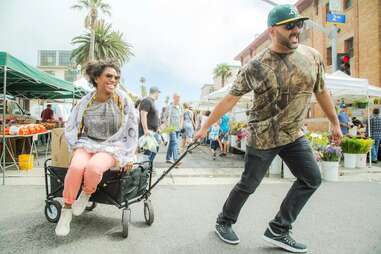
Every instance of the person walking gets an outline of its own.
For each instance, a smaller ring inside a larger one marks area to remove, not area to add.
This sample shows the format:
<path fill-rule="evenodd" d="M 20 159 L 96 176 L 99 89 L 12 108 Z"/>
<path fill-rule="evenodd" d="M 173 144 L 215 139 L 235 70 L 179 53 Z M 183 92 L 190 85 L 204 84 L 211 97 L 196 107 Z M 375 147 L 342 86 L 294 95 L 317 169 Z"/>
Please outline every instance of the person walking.
<path fill-rule="evenodd" d="M 140 102 L 139 109 L 140 118 L 139 129 L 139 137 L 152 135 L 156 140 L 158 144 L 162 141 L 158 133 L 160 125 L 159 113 L 154 102 L 158 100 L 160 94 L 160 90 L 156 87 L 151 87 L 149 91 L 149 96 L 145 98 Z M 144 150 L 144 155 L 148 156 L 150 161 L 153 162 L 156 155 L 159 150 L 159 146 L 157 146 L 156 152 L 148 150 Z"/>
<path fill-rule="evenodd" d="M 228 115 L 226 114 L 224 114 L 221 118 L 219 122 L 220 127 L 219 142 L 221 152 L 220 156 L 226 156 L 228 151 L 229 134 L 230 128 L 230 119 Z"/>
<path fill-rule="evenodd" d="M 374 110 L 373 108 L 373 116 L 370 120 L 370 136 L 374 141 L 374 143 L 371 150 L 371 157 L 372 163 L 377 163 L 378 161 L 378 155 L 381 138 L 381 121 L 380 112 L 379 108 L 375 108 Z"/>
<path fill-rule="evenodd" d="M 180 103 L 180 95 L 176 93 L 173 96 L 173 102 L 169 105 L 168 110 L 168 114 L 166 122 L 166 125 L 170 127 L 172 130 L 169 134 L 169 142 L 166 157 L 166 162 L 172 164 L 179 158 L 179 138 L 181 126 L 183 125 L 182 120 L 183 122 L 183 109 Z"/>
<path fill-rule="evenodd" d="M 194 132 L 195 124 L 194 120 L 193 113 L 191 110 L 190 106 L 188 103 L 184 103 L 183 123 L 183 134 L 182 132 L 183 137 L 182 150 L 184 150 L 186 146 L 192 143 Z"/>
<path fill-rule="evenodd" d="M 340 123 L 341 131 L 343 135 L 347 135 L 349 133 L 350 123 L 350 119 L 346 111 L 346 106 L 344 105 L 342 105 L 339 112 L 338 117 Z"/>
<path fill-rule="evenodd" d="M 302 30 L 304 22 L 308 18 L 301 16 L 293 5 L 278 5 L 271 10 L 268 16 L 268 31 L 271 41 L 271 45 L 259 54 L 241 69 L 234 84 L 229 93 L 216 105 L 207 122 L 196 135 L 196 139 L 200 139 L 206 136 L 208 128 L 224 114 L 232 109 L 242 96 L 252 91 L 254 100 L 249 115 L 248 121 L 250 133 L 245 158 L 245 168 L 240 180 L 231 191 L 216 221 L 215 231 L 220 239 L 229 244 L 238 244 L 240 240 L 231 225 L 236 223 L 240 212 L 249 196 L 254 192 L 262 180 L 275 156 L 279 155 L 297 178 L 282 203 L 278 212 L 275 217 L 269 224 L 263 236 L 264 240 L 287 251 L 298 253 L 307 252 L 307 246 L 293 239 L 290 234 L 292 225 L 311 196 L 321 184 L 321 178 L 320 171 L 309 144 L 301 131 L 310 103 L 313 92 L 319 104 L 331 123 L 332 140 L 339 144 L 342 136 L 339 123 L 331 97 L 324 83 L 324 69 L 322 57 L 315 49 L 299 44 L 299 36 Z"/>

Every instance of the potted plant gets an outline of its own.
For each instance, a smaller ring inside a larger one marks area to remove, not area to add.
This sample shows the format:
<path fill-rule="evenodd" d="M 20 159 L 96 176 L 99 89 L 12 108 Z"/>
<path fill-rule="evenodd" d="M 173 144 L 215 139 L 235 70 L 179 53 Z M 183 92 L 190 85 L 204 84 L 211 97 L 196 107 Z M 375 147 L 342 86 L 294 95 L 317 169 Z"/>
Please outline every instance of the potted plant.
<path fill-rule="evenodd" d="M 362 100 L 356 100 L 354 101 L 354 105 L 358 108 L 359 108 L 363 109 L 367 107 L 368 103 L 368 100 L 360 99 Z"/>
<path fill-rule="evenodd" d="M 358 141 L 360 145 L 359 152 L 356 156 L 356 167 L 359 168 L 365 168 L 366 166 L 366 160 L 368 152 L 370 151 L 374 141 L 371 139 L 358 139 Z"/>
<path fill-rule="evenodd" d="M 339 163 L 341 156 L 341 148 L 337 146 L 332 145 L 328 145 L 319 151 L 321 162 L 321 167 L 323 178 L 324 179 L 328 181 L 336 181 L 338 180 L 339 170 Z"/>
<path fill-rule="evenodd" d="M 360 141 L 357 138 L 345 137 L 342 140 L 341 144 L 341 148 L 344 155 L 344 167 L 347 168 L 354 168 L 356 167 L 357 155 L 358 154 L 360 153 L 361 147 Z"/>

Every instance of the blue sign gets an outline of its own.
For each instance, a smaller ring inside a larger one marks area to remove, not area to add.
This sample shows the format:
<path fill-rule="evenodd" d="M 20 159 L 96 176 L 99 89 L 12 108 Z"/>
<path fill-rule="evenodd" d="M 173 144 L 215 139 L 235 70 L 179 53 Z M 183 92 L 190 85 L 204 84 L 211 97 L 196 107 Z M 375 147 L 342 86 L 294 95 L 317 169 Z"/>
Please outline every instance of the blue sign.
<path fill-rule="evenodd" d="M 328 12 L 327 18 L 327 22 L 330 23 L 339 23 L 344 24 L 346 22 L 346 18 L 345 14 L 342 14 L 331 12 L 329 14 Z"/>

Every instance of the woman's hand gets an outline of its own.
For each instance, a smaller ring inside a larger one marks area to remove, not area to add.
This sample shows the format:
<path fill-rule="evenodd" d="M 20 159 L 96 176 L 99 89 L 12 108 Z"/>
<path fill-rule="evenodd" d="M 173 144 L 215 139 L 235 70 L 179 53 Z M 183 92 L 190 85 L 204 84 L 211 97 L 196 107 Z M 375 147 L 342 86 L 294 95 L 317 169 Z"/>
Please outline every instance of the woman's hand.
<path fill-rule="evenodd" d="M 129 162 L 125 165 L 125 166 L 121 168 L 121 171 L 126 171 L 126 172 L 132 169 L 133 168 L 133 164 L 135 164 L 131 161 Z"/>

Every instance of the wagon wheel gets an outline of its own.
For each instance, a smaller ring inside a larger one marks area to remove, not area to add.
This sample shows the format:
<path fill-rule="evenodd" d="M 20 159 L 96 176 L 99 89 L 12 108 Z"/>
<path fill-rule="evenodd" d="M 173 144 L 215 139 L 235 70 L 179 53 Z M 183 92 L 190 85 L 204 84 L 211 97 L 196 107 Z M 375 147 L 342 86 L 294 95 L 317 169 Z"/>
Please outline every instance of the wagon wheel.
<path fill-rule="evenodd" d="M 58 201 L 54 200 L 49 200 L 51 201 L 47 201 L 45 207 L 45 216 L 48 221 L 52 223 L 57 223 L 60 217 L 61 213 L 62 206 Z"/>
<path fill-rule="evenodd" d="M 91 211 L 98 205 L 94 202 L 90 201 L 90 203 L 89 201 L 85 209 L 85 210 L 90 212 Z"/>
<path fill-rule="evenodd" d="M 129 218 L 130 210 L 128 209 L 124 209 L 122 213 L 122 234 L 123 238 L 127 238 L 128 236 L 129 228 L 128 230 L 129 224 Z"/>
<path fill-rule="evenodd" d="M 152 225 L 152 224 L 154 221 L 154 210 L 152 204 L 150 200 L 146 200 L 145 202 L 144 200 L 144 213 L 145 221 L 147 225 Z"/>

